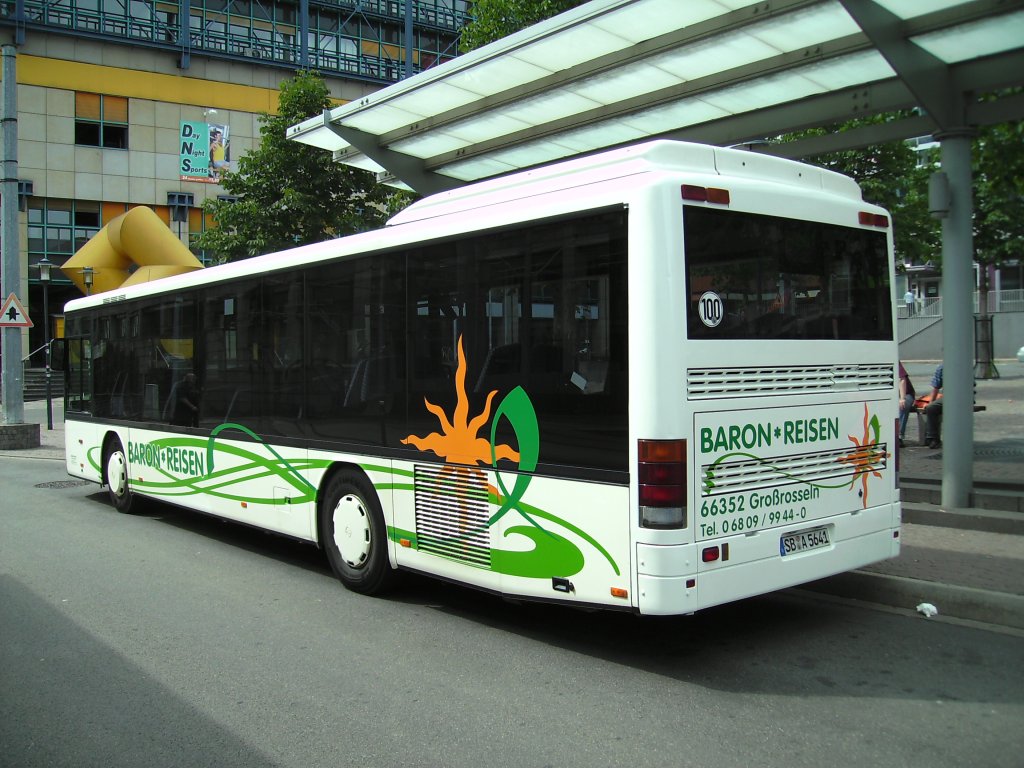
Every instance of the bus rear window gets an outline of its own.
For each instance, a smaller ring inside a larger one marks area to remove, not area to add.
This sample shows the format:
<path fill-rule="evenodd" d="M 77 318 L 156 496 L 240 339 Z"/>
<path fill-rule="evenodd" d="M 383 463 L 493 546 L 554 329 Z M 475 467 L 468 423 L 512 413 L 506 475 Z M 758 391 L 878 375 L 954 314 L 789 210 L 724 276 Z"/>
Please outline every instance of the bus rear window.
<path fill-rule="evenodd" d="M 887 241 L 885 233 L 800 220 L 691 206 L 684 206 L 684 245 L 687 264 L 688 314 L 688 339 L 798 339 L 887 340 L 893 339 L 891 293 L 888 275 Z"/>

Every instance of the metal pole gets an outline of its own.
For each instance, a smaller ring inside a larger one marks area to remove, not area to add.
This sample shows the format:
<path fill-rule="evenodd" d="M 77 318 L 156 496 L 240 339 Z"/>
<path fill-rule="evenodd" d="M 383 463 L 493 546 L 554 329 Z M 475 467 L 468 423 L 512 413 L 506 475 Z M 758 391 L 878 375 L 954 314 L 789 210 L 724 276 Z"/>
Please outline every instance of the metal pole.
<path fill-rule="evenodd" d="M 1 115 L 3 146 L 3 175 L 0 205 L 0 250 L 2 254 L 2 287 L 0 291 L 4 299 L 13 293 L 18 294 L 21 288 L 21 271 L 18 229 L 17 107 L 16 88 L 16 47 L 6 42 L 2 46 L 3 110 Z M 8 424 L 24 424 L 24 391 L 22 355 L 22 328 L 2 328 L 2 388 L 4 421 Z"/>
<path fill-rule="evenodd" d="M 406 0 L 404 10 L 404 46 L 405 50 L 404 73 L 404 78 L 410 78 L 413 74 L 413 45 L 414 41 L 413 32 L 413 19 L 412 0 Z"/>
<path fill-rule="evenodd" d="M 942 273 L 944 369 L 943 406 L 943 472 L 941 502 L 945 508 L 968 507 L 973 484 L 973 399 L 974 393 L 973 338 L 973 270 L 971 132 L 964 130 L 937 135 L 941 145 L 941 164 L 950 181 L 949 214 L 942 222 L 943 265 Z"/>
<path fill-rule="evenodd" d="M 43 281 L 43 325 L 45 344 L 45 353 L 46 371 L 45 385 L 47 416 L 47 429 L 52 431 L 53 427 L 52 393 L 51 384 L 52 369 L 51 362 L 51 358 L 52 340 L 50 336 L 49 329 L 48 294 L 49 282 L 49 275 Z"/>

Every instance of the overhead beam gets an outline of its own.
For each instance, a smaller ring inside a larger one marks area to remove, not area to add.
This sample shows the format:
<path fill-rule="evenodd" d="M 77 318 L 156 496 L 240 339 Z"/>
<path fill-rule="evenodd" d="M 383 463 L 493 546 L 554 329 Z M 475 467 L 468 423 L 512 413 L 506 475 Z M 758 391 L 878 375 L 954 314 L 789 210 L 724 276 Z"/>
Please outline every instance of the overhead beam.
<path fill-rule="evenodd" d="M 964 125 L 962 111 L 963 95 L 954 91 L 948 68 L 945 63 L 907 39 L 906 26 L 902 19 L 872 0 L 839 0 L 843 6 L 914 95 L 917 101 L 932 117 L 941 129 Z"/>
<path fill-rule="evenodd" d="M 461 181 L 435 173 L 426 169 L 422 160 L 413 156 L 396 152 L 380 145 L 376 137 L 371 134 L 349 127 L 330 122 L 330 111 L 324 111 L 324 126 L 349 144 L 357 149 L 365 156 L 387 170 L 391 175 L 421 194 L 428 195 L 461 186 Z"/>

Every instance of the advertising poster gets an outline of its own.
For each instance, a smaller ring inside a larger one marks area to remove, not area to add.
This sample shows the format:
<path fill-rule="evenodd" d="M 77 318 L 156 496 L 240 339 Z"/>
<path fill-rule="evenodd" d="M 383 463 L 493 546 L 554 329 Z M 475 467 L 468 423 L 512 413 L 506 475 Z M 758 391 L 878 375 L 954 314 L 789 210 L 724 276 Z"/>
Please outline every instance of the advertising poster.
<path fill-rule="evenodd" d="M 202 122 L 182 121 L 180 125 L 179 178 L 183 181 L 210 183 L 218 183 L 222 174 L 228 170 L 230 161 L 229 126 Z"/>

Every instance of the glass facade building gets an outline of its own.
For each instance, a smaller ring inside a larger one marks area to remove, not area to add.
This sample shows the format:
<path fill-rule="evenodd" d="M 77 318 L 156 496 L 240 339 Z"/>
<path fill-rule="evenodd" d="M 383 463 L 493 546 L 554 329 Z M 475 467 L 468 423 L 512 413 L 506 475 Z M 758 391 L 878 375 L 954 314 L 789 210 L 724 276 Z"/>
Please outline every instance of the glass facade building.
<path fill-rule="evenodd" d="M 55 266 L 49 286 L 50 329 L 59 331 L 63 303 L 81 294 L 59 267 L 117 215 L 141 205 L 150 207 L 188 247 L 205 226 L 204 201 L 225 194 L 215 175 L 188 176 L 180 171 L 183 126 L 201 126 L 223 138 L 227 166 L 260 143 L 260 114 L 276 110 L 280 83 L 301 68 L 321 73 L 336 104 L 353 100 L 457 56 L 460 33 L 468 18 L 469 0 L 0 0 L 0 25 L 17 47 L 18 164 L 22 270 L 20 295 L 35 323 L 27 341 L 33 351 L 45 343 L 41 313 L 42 291 L 37 264 L 44 258 Z M 29 367 L 41 365 L 41 358 L 29 361 Z"/>
<path fill-rule="evenodd" d="M 174 50 L 182 69 L 188 69 L 193 53 L 317 69 L 326 75 L 346 76 L 387 83 L 453 58 L 458 52 L 459 33 L 467 18 L 467 0 L 186 0 L 23 0 L 0 3 L 0 19 L 15 23 L 21 35 L 35 28 Z"/>

